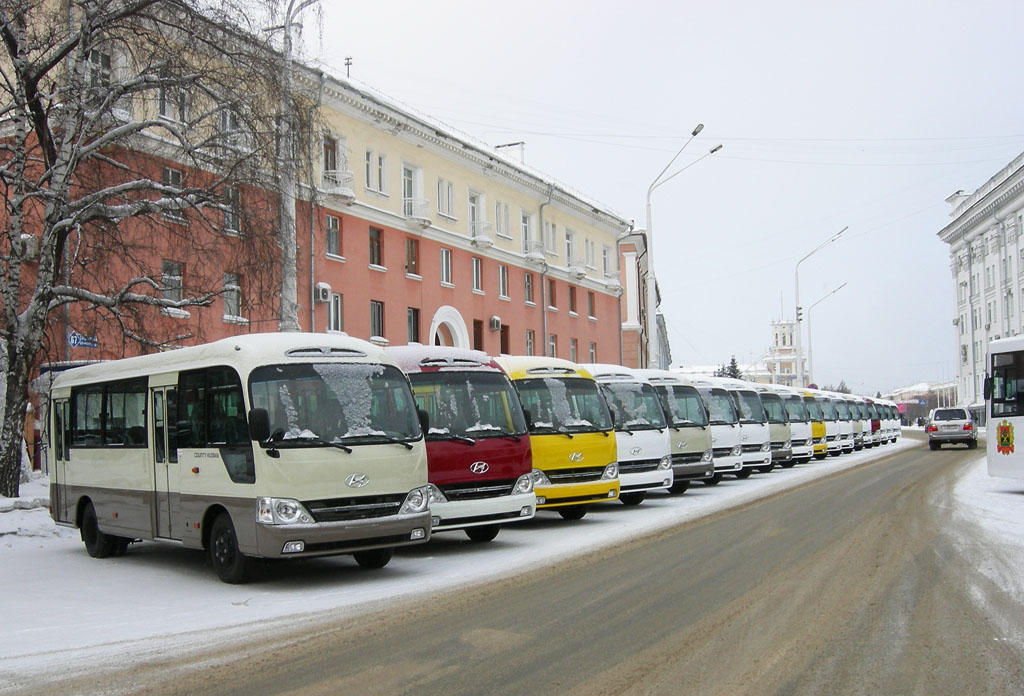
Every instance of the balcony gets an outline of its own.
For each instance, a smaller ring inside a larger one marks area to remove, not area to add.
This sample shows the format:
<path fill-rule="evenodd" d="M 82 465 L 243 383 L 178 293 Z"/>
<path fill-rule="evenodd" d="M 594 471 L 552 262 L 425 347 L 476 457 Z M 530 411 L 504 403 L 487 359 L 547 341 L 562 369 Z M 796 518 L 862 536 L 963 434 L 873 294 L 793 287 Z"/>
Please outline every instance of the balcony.
<path fill-rule="evenodd" d="M 429 200 L 422 198 L 403 198 L 403 214 L 405 219 L 423 228 L 429 227 L 432 223 L 429 213 Z"/>
<path fill-rule="evenodd" d="M 355 178 L 353 171 L 338 169 L 333 170 L 324 170 L 322 175 L 321 188 L 322 192 L 333 202 L 351 206 L 355 201 L 354 182 Z"/>
<path fill-rule="evenodd" d="M 567 268 L 568 274 L 576 280 L 580 280 L 587 276 L 584 259 L 580 258 L 570 258 L 567 263 Z"/>
<path fill-rule="evenodd" d="M 471 220 L 470 224 L 471 244 L 479 248 L 487 248 L 493 246 L 492 227 L 492 223 L 488 221 L 478 220 Z"/>
<path fill-rule="evenodd" d="M 540 264 L 545 261 L 545 254 L 543 242 L 539 240 L 526 240 L 524 243 L 524 252 L 526 261 Z"/>

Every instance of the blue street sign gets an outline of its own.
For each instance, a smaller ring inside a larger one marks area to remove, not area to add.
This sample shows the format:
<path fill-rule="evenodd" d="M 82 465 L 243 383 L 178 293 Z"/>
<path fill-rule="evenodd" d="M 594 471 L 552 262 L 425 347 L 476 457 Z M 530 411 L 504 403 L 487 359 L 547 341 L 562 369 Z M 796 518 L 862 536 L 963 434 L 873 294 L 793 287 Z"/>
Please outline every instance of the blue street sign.
<path fill-rule="evenodd" d="M 98 339 L 94 336 L 85 336 L 73 330 L 68 334 L 68 343 L 71 347 L 94 348 L 98 347 Z"/>

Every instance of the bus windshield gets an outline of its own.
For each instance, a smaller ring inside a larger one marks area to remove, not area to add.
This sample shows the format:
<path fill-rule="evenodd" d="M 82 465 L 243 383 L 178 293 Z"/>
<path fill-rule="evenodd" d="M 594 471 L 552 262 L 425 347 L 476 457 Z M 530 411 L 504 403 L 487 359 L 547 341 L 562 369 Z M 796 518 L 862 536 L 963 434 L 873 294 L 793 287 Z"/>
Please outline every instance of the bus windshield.
<path fill-rule="evenodd" d="M 836 404 L 838 415 L 840 420 L 847 421 L 851 420 L 851 413 L 849 403 L 843 400 L 838 400 Z"/>
<path fill-rule="evenodd" d="M 784 424 L 789 422 L 788 415 L 781 398 L 777 395 L 773 394 L 761 394 L 761 401 L 768 418 L 768 423 L 779 424 Z"/>
<path fill-rule="evenodd" d="M 765 412 L 760 399 L 756 393 L 752 391 L 741 391 L 737 393 L 738 397 L 737 401 L 739 405 L 742 423 L 765 423 L 767 419 Z"/>
<path fill-rule="evenodd" d="M 812 421 L 823 421 L 825 418 L 819 401 L 813 397 L 805 397 L 805 403 L 807 407 L 809 415 Z"/>
<path fill-rule="evenodd" d="M 530 431 L 537 434 L 606 431 L 612 429 L 611 417 L 604 399 L 599 392 L 596 382 L 590 379 L 545 377 L 519 380 L 517 385 L 522 405 L 532 416 Z"/>
<path fill-rule="evenodd" d="M 305 363 L 264 366 L 254 369 L 249 379 L 252 407 L 267 409 L 270 421 L 271 439 L 277 447 L 327 446 L 334 444 L 374 444 L 418 439 L 421 433 L 408 383 L 402 373 L 394 366 L 362 363 Z"/>
<path fill-rule="evenodd" d="M 729 424 L 736 424 L 738 420 L 733 400 L 725 390 L 719 389 L 712 389 L 707 392 L 705 401 L 709 412 L 709 420 L 712 425 Z"/>
<path fill-rule="evenodd" d="M 681 385 L 658 386 L 658 392 L 665 410 L 670 414 L 673 426 L 704 426 L 709 423 L 698 391 L 693 387 Z"/>
<path fill-rule="evenodd" d="M 624 431 L 662 429 L 667 427 L 667 420 L 653 385 L 634 382 L 602 382 L 600 387 L 612 412 L 616 419 L 616 429 Z"/>
<path fill-rule="evenodd" d="M 465 372 L 437 371 L 410 374 L 416 406 L 425 410 L 429 417 L 428 440 L 438 440 L 459 437 L 472 439 L 526 434 L 526 423 L 519 400 L 507 378 L 502 374 L 495 372 L 469 371 Z"/>
<path fill-rule="evenodd" d="M 784 397 L 784 402 L 787 413 L 792 422 L 808 422 L 810 419 L 810 415 L 802 397 L 794 395 Z"/>
<path fill-rule="evenodd" d="M 817 400 L 821 408 L 824 415 L 824 420 L 830 421 L 834 421 L 838 420 L 838 415 L 835 402 L 827 398 L 822 398 Z"/>

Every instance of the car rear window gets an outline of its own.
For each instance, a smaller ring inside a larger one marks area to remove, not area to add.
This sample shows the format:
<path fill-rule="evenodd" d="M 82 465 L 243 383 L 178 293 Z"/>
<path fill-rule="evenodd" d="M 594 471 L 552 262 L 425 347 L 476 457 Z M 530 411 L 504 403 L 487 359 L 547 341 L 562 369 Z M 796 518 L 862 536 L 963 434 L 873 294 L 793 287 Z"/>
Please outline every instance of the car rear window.
<path fill-rule="evenodd" d="M 969 417 L 964 409 L 939 409 L 935 411 L 933 420 L 937 421 L 948 420 L 965 420 Z"/>

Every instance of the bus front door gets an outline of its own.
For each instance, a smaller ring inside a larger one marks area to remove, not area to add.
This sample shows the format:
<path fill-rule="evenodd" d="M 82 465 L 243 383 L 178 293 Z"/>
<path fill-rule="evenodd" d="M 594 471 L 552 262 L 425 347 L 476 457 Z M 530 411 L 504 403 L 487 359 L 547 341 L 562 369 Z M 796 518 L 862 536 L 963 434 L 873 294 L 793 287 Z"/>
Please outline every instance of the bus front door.
<path fill-rule="evenodd" d="M 181 530 L 177 528 L 180 514 L 179 467 L 177 453 L 176 420 L 176 389 L 172 387 L 152 389 L 151 428 L 154 439 L 154 487 L 153 496 L 154 536 L 158 538 L 181 539 Z"/>
<path fill-rule="evenodd" d="M 70 444 L 69 402 L 67 399 L 51 401 L 51 407 L 53 411 L 53 435 L 51 439 L 53 446 L 49 448 L 49 454 L 54 460 L 52 495 L 52 507 L 54 519 L 61 522 L 73 522 L 68 513 L 67 506 L 67 478 L 66 469 Z"/>

